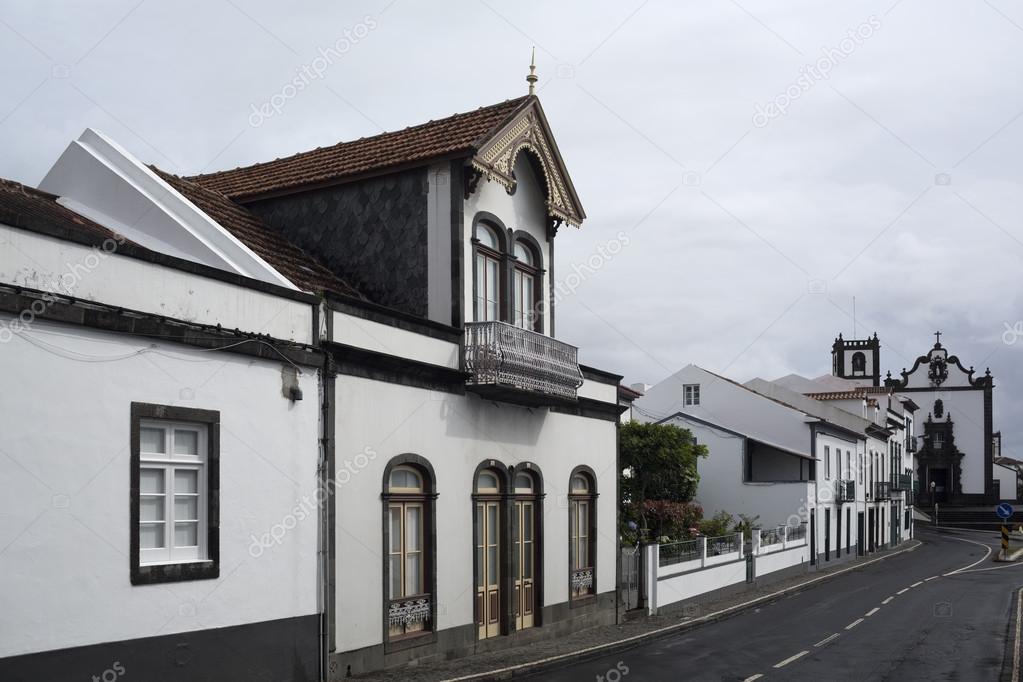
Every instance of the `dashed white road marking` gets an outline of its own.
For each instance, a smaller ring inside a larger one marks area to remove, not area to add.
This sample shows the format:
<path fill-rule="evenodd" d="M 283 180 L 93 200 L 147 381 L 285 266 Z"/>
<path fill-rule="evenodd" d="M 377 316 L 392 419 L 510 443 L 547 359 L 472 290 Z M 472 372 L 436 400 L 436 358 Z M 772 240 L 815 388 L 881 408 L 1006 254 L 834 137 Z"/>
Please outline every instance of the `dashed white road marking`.
<path fill-rule="evenodd" d="M 924 581 L 917 581 L 917 582 L 912 584 L 910 587 L 916 587 L 924 583 L 922 582 Z"/>
<path fill-rule="evenodd" d="M 753 682 L 759 679 L 764 676 L 763 675 L 758 673 L 758 674 L 753 675 L 744 679 L 743 682 Z"/>
<path fill-rule="evenodd" d="M 881 602 L 883 603 L 881 604 L 886 605 L 891 602 L 894 598 L 894 596 L 890 596 Z"/>
<path fill-rule="evenodd" d="M 863 622 L 863 618 L 859 618 L 851 623 L 845 627 L 846 630 L 850 630 L 855 627 L 862 622 Z"/>
<path fill-rule="evenodd" d="M 908 591 L 910 588 L 909 589 L 908 587 L 901 590 L 896 593 L 898 595 L 900 595 Z"/>
<path fill-rule="evenodd" d="M 814 647 L 819 647 L 839 637 L 840 635 L 839 633 L 835 633 L 815 644 Z"/>
<path fill-rule="evenodd" d="M 933 576 L 926 578 L 924 582 L 925 582 L 937 579 L 941 576 L 938 575 L 934 575 L 936 576 Z"/>
<path fill-rule="evenodd" d="M 875 607 L 869 611 L 865 614 L 865 618 L 871 616 L 880 610 L 880 608 L 879 607 Z"/>
<path fill-rule="evenodd" d="M 810 652 L 808 650 L 804 650 L 772 666 L 777 669 L 785 666 L 804 656 Z"/>

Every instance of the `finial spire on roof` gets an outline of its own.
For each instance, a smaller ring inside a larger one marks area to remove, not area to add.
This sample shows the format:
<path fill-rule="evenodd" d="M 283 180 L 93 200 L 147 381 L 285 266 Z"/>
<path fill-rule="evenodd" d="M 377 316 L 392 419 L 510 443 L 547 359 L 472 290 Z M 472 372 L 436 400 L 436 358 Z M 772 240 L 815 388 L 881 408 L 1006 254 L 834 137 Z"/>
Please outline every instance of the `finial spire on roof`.
<path fill-rule="evenodd" d="M 530 71 L 526 78 L 528 84 L 528 95 L 535 95 L 535 83 L 539 80 L 535 72 L 536 68 L 535 63 L 535 45 L 532 49 L 531 58 Z"/>

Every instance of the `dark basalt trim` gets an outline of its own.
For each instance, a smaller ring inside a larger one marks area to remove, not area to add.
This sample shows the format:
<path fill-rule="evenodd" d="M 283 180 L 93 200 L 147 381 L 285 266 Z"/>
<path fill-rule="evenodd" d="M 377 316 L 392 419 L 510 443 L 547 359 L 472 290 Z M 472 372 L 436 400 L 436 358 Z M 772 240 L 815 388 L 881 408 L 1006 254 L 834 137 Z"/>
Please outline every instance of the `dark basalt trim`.
<path fill-rule="evenodd" d="M 26 311 L 32 311 L 32 319 L 76 325 L 99 330 L 128 334 L 151 339 L 215 350 L 280 362 L 288 361 L 309 367 L 318 367 L 322 365 L 324 354 L 314 347 L 266 336 L 158 316 L 153 314 L 17 286 L 0 284 L 0 312 L 17 316 Z"/>
<path fill-rule="evenodd" d="M 629 407 L 619 405 L 615 403 L 608 403 L 588 398 L 580 397 L 575 405 L 567 406 L 551 406 L 549 411 L 558 413 L 617 422 L 620 416 Z"/>
<path fill-rule="evenodd" d="M 404 330 L 455 343 L 460 343 L 464 337 L 464 332 L 460 329 L 384 306 L 355 298 L 330 295 L 325 302 L 330 310 L 351 315 Z"/>
<path fill-rule="evenodd" d="M 124 256 L 210 279 L 216 280 L 292 300 L 313 304 L 319 301 L 318 295 L 273 284 L 184 259 L 150 250 L 126 240 L 119 236 L 105 237 L 55 225 L 34 216 L 23 214 L 13 215 L 0 211 L 0 223 L 57 239 L 99 249 L 111 255 Z M 117 245 L 113 251 L 102 248 L 110 241 Z"/>
<path fill-rule="evenodd" d="M 219 578 L 219 503 L 220 493 L 219 470 L 220 442 L 219 433 L 220 415 L 219 411 L 135 402 L 130 404 L 130 489 L 129 564 L 131 585 L 140 585 L 208 579 Z M 185 421 L 205 424 L 208 430 L 206 461 L 203 467 L 206 473 L 207 511 L 206 515 L 208 560 L 196 562 L 140 565 L 139 520 L 140 516 L 140 423 L 141 419 L 162 419 L 174 421 Z"/>
<path fill-rule="evenodd" d="M 607 371 L 583 365 L 580 365 L 580 369 L 585 379 L 599 383 L 609 384 L 617 386 L 623 378 L 623 376 Z"/>
<path fill-rule="evenodd" d="M 329 343 L 325 345 L 337 364 L 337 370 L 340 374 L 461 395 L 465 393 L 465 383 L 469 374 L 458 370 L 430 364 L 343 344 Z"/>

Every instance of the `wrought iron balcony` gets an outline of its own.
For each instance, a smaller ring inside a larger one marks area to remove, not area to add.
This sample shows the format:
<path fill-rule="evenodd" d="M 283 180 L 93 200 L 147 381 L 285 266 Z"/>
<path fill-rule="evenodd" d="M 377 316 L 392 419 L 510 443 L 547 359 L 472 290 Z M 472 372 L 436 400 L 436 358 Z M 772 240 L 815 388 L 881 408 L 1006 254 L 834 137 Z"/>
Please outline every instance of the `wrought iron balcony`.
<path fill-rule="evenodd" d="M 855 501 L 855 480 L 839 480 L 836 484 L 836 490 L 835 501 L 839 503 Z"/>
<path fill-rule="evenodd" d="M 898 474 L 893 480 L 893 489 L 897 491 L 908 491 L 912 490 L 913 486 L 912 476 L 909 474 Z"/>
<path fill-rule="evenodd" d="M 891 498 L 891 484 L 888 482 L 875 482 L 874 487 L 875 488 L 874 495 L 874 500 L 885 500 Z"/>
<path fill-rule="evenodd" d="M 577 348 L 545 335 L 502 322 L 490 321 L 466 323 L 465 363 L 469 376 L 467 384 L 470 389 L 484 396 L 503 401 L 535 406 L 574 403 L 577 399 L 577 390 L 584 380 L 579 366 Z"/>

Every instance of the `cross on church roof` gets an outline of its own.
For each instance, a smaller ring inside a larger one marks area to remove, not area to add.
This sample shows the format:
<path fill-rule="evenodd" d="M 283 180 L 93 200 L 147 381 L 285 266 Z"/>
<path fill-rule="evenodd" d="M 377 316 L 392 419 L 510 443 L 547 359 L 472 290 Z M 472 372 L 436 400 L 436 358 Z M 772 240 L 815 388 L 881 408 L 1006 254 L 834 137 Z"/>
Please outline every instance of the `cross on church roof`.
<path fill-rule="evenodd" d="M 937 331 L 935 332 L 936 340 L 936 345 L 940 346 L 940 337 L 942 333 L 943 332 Z"/>

